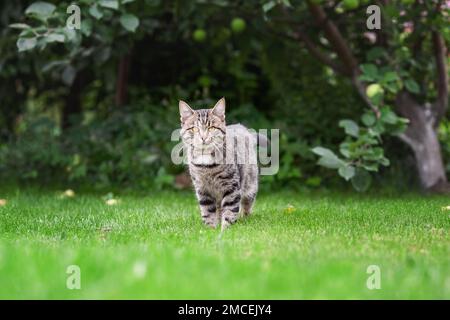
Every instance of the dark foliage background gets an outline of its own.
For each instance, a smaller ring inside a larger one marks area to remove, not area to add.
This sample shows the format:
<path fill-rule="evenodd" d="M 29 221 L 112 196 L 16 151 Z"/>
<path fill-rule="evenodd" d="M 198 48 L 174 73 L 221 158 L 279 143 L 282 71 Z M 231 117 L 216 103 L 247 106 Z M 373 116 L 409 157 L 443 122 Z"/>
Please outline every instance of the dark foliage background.
<path fill-rule="evenodd" d="M 348 79 L 335 73 L 312 56 L 305 47 L 279 33 L 282 27 L 268 27 L 268 2 L 282 6 L 284 2 L 261 1 L 120 1 L 117 10 L 100 1 L 80 1 L 82 29 L 73 34 L 63 30 L 68 15 L 64 9 L 71 3 L 63 1 L 52 1 L 57 7 L 53 16 L 44 22 L 26 15 L 25 11 L 34 1 L 3 1 L 0 6 L 0 181 L 19 181 L 23 183 L 87 185 L 101 188 L 112 185 L 141 189 L 181 187 L 175 182 L 185 168 L 171 164 L 170 153 L 174 143 L 170 141 L 170 133 L 179 126 L 178 99 L 184 99 L 196 108 L 211 106 L 223 95 L 227 100 L 228 122 L 239 122 L 253 128 L 279 128 L 281 133 L 280 171 L 276 176 L 262 177 L 263 188 L 326 189 L 347 186 L 334 172 L 316 165 L 317 159 L 310 149 L 321 144 L 334 150 L 347 135 L 338 124 L 339 119 L 359 120 L 366 107 Z M 373 175 L 376 187 L 405 190 L 418 185 L 412 151 L 392 135 L 383 138 L 383 147 L 391 165 Z M 18 51 L 18 34 L 27 30 L 7 27 L 14 23 L 24 23 L 46 34 L 29 50 Z M 440 138 L 448 171 L 450 156 L 450 126 L 445 118 L 440 126 Z M 133 25 L 120 22 L 123 14 L 130 14 L 139 19 L 139 26 L 132 33 Z M 359 15 L 355 15 L 345 23 L 354 23 L 366 17 L 362 1 Z M 49 39 L 49 32 L 66 36 L 65 41 Z M 305 2 L 301 2 L 288 5 L 302 7 Z"/>

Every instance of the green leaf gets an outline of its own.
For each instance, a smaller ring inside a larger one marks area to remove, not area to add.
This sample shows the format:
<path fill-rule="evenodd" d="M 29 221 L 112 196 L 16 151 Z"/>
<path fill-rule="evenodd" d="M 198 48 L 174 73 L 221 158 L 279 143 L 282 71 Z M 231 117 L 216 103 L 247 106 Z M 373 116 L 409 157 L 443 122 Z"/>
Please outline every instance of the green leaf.
<path fill-rule="evenodd" d="M 420 93 L 420 88 L 418 84 L 415 80 L 411 79 L 408 79 L 404 81 L 405 86 L 407 89 L 409 91 L 416 94 Z"/>
<path fill-rule="evenodd" d="M 364 155 L 363 158 L 365 161 L 373 161 L 377 162 L 381 160 L 383 156 L 381 156 L 381 157 L 376 154 L 367 154 L 369 155 Z M 377 168 L 377 165 L 376 166 Z"/>
<path fill-rule="evenodd" d="M 19 38 L 34 38 L 35 36 L 34 31 L 33 33 L 33 29 L 26 29 L 22 30 L 19 34 Z"/>
<path fill-rule="evenodd" d="M 120 22 L 123 27 L 128 31 L 133 32 L 135 32 L 137 28 L 139 25 L 139 19 L 135 16 L 131 14 L 125 14 L 120 17 Z"/>
<path fill-rule="evenodd" d="M 81 31 L 83 34 L 84 35 L 88 37 L 89 36 L 92 34 L 92 30 L 93 26 L 92 23 L 92 19 L 87 19 L 83 21 L 81 25 Z"/>
<path fill-rule="evenodd" d="M 318 162 L 319 165 L 329 168 L 333 169 L 337 169 L 345 164 L 343 161 L 330 150 L 319 146 L 312 149 L 312 152 L 320 156 L 322 156 L 321 157 Z"/>
<path fill-rule="evenodd" d="M 384 157 L 381 159 L 380 160 L 380 164 L 384 166 L 389 166 L 390 164 L 390 163 L 389 159 L 388 159 Z"/>
<path fill-rule="evenodd" d="M 375 80 L 374 78 L 364 74 L 362 74 L 359 76 L 359 80 L 365 82 L 370 82 Z"/>
<path fill-rule="evenodd" d="M 385 132 L 385 127 L 383 123 L 384 122 L 378 121 L 374 126 L 369 129 L 369 133 L 374 137 L 378 137 Z"/>
<path fill-rule="evenodd" d="M 398 117 L 394 112 L 387 107 L 383 107 L 381 110 L 381 115 L 380 117 L 381 121 L 382 121 L 389 124 L 395 124 L 397 123 L 399 118 Z"/>
<path fill-rule="evenodd" d="M 62 75 L 62 79 L 65 84 L 69 86 L 72 84 L 75 78 L 76 74 L 76 70 L 73 66 L 69 65 L 68 66 L 64 68 Z"/>
<path fill-rule="evenodd" d="M 354 167 L 349 165 L 347 165 L 340 167 L 338 170 L 339 175 L 345 179 L 347 181 L 351 179 L 355 174 L 355 169 Z"/>
<path fill-rule="evenodd" d="M 363 192 L 367 191 L 371 184 L 372 179 L 371 176 L 366 170 L 362 169 L 358 169 L 355 174 L 351 180 L 353 187 L 359 192 Z"/>
<path fill-rule="evenodd" d="M 325 148 L 318 146 L 310 150 L 314 153 L 320 156 L 337 156 L 329 149 Z"/>
<path fill-rule="evenodd" d="M 392 81 L 390 82 L 384 83 L 384 88 L 385 88 L 390 92 L 394 94 L 395 94 L 401 89 L 398 82 L 396 81 Z"/>
<path fill-rule="evenodd" d="M 344 142 L 340 144 L 340 148 L 339 150 L 342 155 L 346 158 L 350 158 L 351 157 L 350 144 L 351 143 L 345 142 Z"/>
<path fill-rule="evenodd" d="M 376 120 L 376 118 L 374 114 L 372 113 L 365 113 L 362 117 L 361 119 L 364 125 L 368 127 L 369 127 L 375 124 Z"/>
<path fill-rule="evenodd" d="M 388 82 L 390 82 L 398 80 L 399 78 L 396 72 L 390 71 L 388 72 L 386 72 L 383 77 L 383 81 Z"/>
<path fill-rule="evenodd" d="M 372 155 L 378 159 L 382 158 L 384 156 L 384 152 L 383 148 L 379 147 L 373 147 L 371 150 Z"/>
<path fill-rule="evenodd" d="M 77 39 L 77 31 L 76 31 L 72 29 L 64 28 L 63 31 L 67 40 L 67 41 L 71 42 L 75 42 Z"/>
<path fill-rule="evenodd" d="M 317 163 L 317 164 L 327 168 L 333 169 L 337 169 L 343 166 L 345 163 L 335 155 L 331 157 L 321 157 Z"/>
<path fill-rule="evenodd" d="M 378 163 L 376 162 L 374 163 L 366 163 L 362 165 L 363 168 L 368 171 L 377 172 L 378 170 Z"/>
<path fill-rule="evenodd" d="M 377 79 L 378 75 L 378 69 L 376 65 L 372 64 L 364 64 L 360 66 L 360 67 L 362 71 L 365 76 L 370 78 L 374 80 Z"/>
<path fill-rule="evenodd" d="M 118 0 L 100 0 L 99 3 L 100 6 L 111 9 L 117 10 L 119 8 L 119 4 Z"/>
<path fill-rule="evenodd" d="M 102 18 L 103 17 L 103 13 L 101 12 L 96 4 L 95 4 L 89 8 L 89 12 L 91 16 L 98 20 Z"/>
<path fill-rule="evenodd" d="M 45 37 L 45 40 L 47 43 L 58 42 L 64 43 L 65 41 L 65 36 L 62 34 L 52 33 Z"/>
<path fill-rule="evenodd" d="M 346 134 L 356 137 L 360 136 L 359 135 L 359 127 L 353 120 L 349 120 L 345 119 L 346 120 L 341 120 L 339 123 L 339 127 L 345 128 L 344 129 Z"/>
<path fill-rule="evenodd" d="M 19 29 L 27 29 L 32 28 L 28 25 L 23 23 L 13 23 L 15 24 L 10 24 L 9 26 L 10 28 Z"/>
<path fill-rule="evenodd" d="M 407 128 L 409 121 L 410 120 L 403 118 L 399 117 L 398 116 L 397 121 L 394 126 L 394 127 L 389 128 L 389 133 L 393 135 L 396 135 L 404 132 Z"/>
<path fill-rule="evenodd" d="M 47 18 L 52 15 L 56 8 L 56 6 L 50 3 L 38 1 L 38 2 L 33 3 L 29 6 L 27 8 L 24 13 L 28 15 L 33 14 L 43 18 Z"/>
<path fill-rule="evenodd" d="M 360 137 L 360 141 L 358 141 L 364 143 L 362 144 L 373 145 L 378 144 L 379 141 L 377 139 L 376 140 L 372 134 L 365 134 Z M 372 128 L 371 128 L 367 131 L 369 132 Z M 358 146 L 360 145 L 359 143 Z"/>
<path fill-rule="evenodd" d="M 277 3 L 275 2 L 277 1 L 270 1 L 266 3 L 262 6 L 262 8 L 265 13 L 268 12 L 275 7 Z"/>
<path fill-rule="evenodd" d="M 68 60 L 52 60 L 44 65 L 41 69 L 42 72 L 47 72 L 54 68 L 67 65 L 68 64 Z"/>
<path fill-rule="evenodd" d="M 19 38 L 16 43 L 18 48 L 19 52 L 21 52 L 33 49 L 35 47 L 37 43 L 37 39 L 35 38 Z"/>

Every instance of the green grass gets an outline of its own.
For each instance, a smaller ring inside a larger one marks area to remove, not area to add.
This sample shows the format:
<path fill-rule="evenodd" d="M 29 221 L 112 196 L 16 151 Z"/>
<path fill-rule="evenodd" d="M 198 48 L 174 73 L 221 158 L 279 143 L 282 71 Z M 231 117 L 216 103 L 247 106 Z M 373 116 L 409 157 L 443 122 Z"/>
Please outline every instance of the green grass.
<path fill-rule="evenodd" d="M 79 193 L 74 198 L 60 199 L 57 192 L 22 189 L 0 193 L 0 197 L 9 200 L 5 206 L 0 206 L 0 298 L 73 299 L 115 298 L 160 299 L 336 299 L 376 299 L 380 298 L 411 299 L 431 298 L 450 299 L 450 211 L 443 211 L 441 207 L 450 205 L 449 198 L 418 195 L 394 196 L 366 196 L 343 194 L 304 194 L 284 193 L 260 194 L 253 215 L 233 226 L 221 236 L 219 230 L 210 230 L 202 225 L 193 195 L 189 192 L 171 193 L 152 193 L 145 195 L 119 195 L 120 204 L 108 207 L 100 195 Z M 66 267 L 77 264 L 81 269 L 81 290 L 67 290 L 66 285 Z M 369 265 L 378 265 L 381 269 L 381 290 L 369 290 L 366 286 L 367 275 L 366 270 Z M 288 204 L 294 205 L 295 211 L 288 214 L 285 209 Z"/>

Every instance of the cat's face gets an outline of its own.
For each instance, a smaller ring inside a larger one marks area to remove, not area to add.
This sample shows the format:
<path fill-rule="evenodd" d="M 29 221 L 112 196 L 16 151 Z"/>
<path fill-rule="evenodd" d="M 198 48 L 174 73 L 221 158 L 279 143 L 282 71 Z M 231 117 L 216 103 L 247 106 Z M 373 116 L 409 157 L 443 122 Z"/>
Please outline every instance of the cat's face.
<path fill-rule="evenodd" d="M 181 126 L 181 136 L 187 150 L 189 161 L 194 164 L 203 165 L 218 163 L 219 158 L 223 155 L 223 145 L 225 138 L 226 129 L 225 118 L 225 101 L 222 97 L 212 109 L 206 109 L 194 110 L 190 108 L 188 104 L 183 101 L 179 102 Z"/>

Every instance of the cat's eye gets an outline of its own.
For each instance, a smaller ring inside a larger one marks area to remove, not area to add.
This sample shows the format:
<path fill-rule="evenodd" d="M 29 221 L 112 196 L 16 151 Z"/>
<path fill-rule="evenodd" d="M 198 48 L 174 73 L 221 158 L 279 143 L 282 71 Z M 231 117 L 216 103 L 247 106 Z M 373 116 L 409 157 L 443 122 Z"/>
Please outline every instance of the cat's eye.
<path fill-rule="evenodd" d="M 195 132 L 199 131 L 198 130 L 198 128 L 194 127 L 190 129 L 190 131 Z"/>
<path fill-rule="evenodd" d="M 210 127 L 209 126 L 208 131 L 212 131 L 216 128 L 213 127 Z"/>

